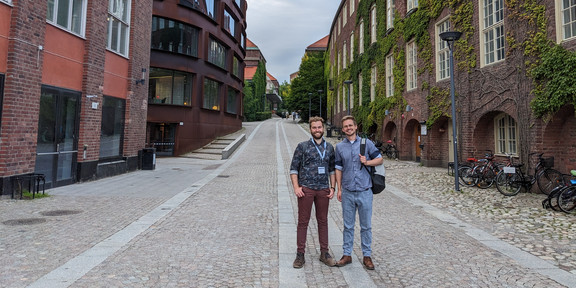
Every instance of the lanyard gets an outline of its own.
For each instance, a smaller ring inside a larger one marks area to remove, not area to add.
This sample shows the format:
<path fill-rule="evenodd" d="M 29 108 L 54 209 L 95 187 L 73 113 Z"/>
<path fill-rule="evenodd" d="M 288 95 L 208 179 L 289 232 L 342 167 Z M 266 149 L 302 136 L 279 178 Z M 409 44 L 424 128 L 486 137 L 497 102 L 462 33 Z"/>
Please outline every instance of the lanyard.
<path fill-rule="evenodd" d="M 313 139 L 311 137 L 311 140 L 314 145 L 314 146 L 316 149 L 321 158 L 322 162 L 323 161 L 326 153 L 326 141 L 324 141 L 324 150 L 321 154 L 320 150 Z"/>

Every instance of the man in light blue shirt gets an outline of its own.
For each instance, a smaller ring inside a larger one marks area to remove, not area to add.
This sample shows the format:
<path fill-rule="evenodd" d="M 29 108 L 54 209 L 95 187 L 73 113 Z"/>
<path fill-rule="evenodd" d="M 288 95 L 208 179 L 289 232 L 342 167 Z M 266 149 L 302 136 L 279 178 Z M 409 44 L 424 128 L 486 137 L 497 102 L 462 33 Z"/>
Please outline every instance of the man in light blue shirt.
<path fill-rule="evenodd" d="M 342 132 L 345 134 L 346 138 L 336 145 L 335 165 L 336 171 L 336 180 L 338 187 L 337 199 L 342 202 L 343 220 L 344 225 L 343 238 L 343 257 L 335 264 L 340 268 L 352 262 L 352 252 L 354 237 L 354 228 L 356 211 L 358 211 L 361 231 L 361 244 L 363 255 L 363 263 L 366 269 L 373 270 L 374 266 L 371 256 L 371 246 L 372 238 L 371 223 L 373 194 L 371 190 L 372 185 L 370 175 L 366 166 L 374 166 L 381 165 L 383 161 L 381 154 L 372 141 L 366 140 L 366 151 L 365 156 L 361 155 L 360 146 L 360 138 L 357 134 L 357 124 L 355 118 L 349 115 L 342 118 Z"/>

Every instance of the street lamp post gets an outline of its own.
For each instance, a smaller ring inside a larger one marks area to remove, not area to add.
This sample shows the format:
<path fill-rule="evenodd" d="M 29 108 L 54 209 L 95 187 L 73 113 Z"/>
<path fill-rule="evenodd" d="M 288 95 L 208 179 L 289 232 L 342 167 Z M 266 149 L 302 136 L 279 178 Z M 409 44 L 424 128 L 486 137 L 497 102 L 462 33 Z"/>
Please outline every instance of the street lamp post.
<path fill-rule="evenodd" d="M 320 101 L 320 109 L 319 111 L 321 112 L 319 112 L 321 119 L 322 117 L 322 104 L 323 90 L 318 90 Z"/>
<path fill-rule="evenodd" d="M 347 115 L 350 115 L 350 84 L 352 84 L 352 80 L 345 80 L 344 83 L 345 84 L 348 86 L 348 96 L 347 111 Z"/>
<path fill-rule="evenodd" d="M 454 85 L 454 60 L 453 58 L 454 42 L 458 40 L 462 33 L 455 31 L 449 31 L 438 34 L 441 39 L 447 42 L 450 52 L 450 87 L 452 115 L 452 125 L 453 139 L 454 161 L 455 189 L 456 191 L 460 191 L 459 186 L 458 163 L 457 137 L 456 121 L 456 117 Z"/>

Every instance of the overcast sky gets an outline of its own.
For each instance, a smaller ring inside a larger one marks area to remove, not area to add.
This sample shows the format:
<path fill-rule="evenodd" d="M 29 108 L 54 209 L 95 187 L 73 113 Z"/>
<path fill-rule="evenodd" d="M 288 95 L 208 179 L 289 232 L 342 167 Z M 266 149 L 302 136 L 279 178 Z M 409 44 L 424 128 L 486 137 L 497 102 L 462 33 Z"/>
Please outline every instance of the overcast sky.
<path fill-rule="evenodd" d="M 331 24 L 341 0 L 247 0 L 248 6 L 246 19 L 247 23 L 247 38 L 259 47 L 267 62 L 267 71 L 281 83 L 285 81 L 289 82 L 290 74 L 298 71 L 301 60 L 307 47 L 329 34 Z"/>

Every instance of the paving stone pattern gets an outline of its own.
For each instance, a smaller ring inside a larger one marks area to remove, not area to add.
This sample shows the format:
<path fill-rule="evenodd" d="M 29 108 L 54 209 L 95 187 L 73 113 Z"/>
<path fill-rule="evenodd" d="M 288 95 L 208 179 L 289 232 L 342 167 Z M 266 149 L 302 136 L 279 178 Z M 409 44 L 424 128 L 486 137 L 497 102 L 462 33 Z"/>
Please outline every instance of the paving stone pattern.
<path fill-rule="evenodd" d="M 167 214 L 122 245 L 117 251 L 69 283 L 63 281 L 56 287 L 293 287 L 280 280 L 280 274 L 297 272 L 302 287 L 360 287 L 382 287 L 566 287 L 545 276 L 488 247 L 459 229 L 427 213 L 425 209 L 389 191 L 375 196 L 373 223 L 373 259 L 377 269 L 366 272 L 358 266 L 328 267 L 320 262 L 316 221 L 312 216 L 308 233 L 305 267 L 297 271 L 279 259 L 279 245 L 287 237 L 279 229 L 279 191 L 276 141 L 279 134 L 281 164 L 288 175 L 291 156 L 298 142 L 307 140 L 306 126 L 277 118 L 257 123 L 245 123 L 246 141 L 229 160 L 210 160 L 185 157 L 159 158 L 154 171 L 139 171 L 95 181 L 61 187 L 47 191 L 52 197 L 30 201 L 0 199 L 0 287 L 41 287 L 45 276 L 100 245 L 109 237 L 127 229 L 157 209 Z M 523 193 L 515 197 L 500 196 L 496 190 L 464 188 L 462 193 L 452 191 L 453 180 L 444 169 L 420 167 L 417 163 L 386 160 L 388 185 L 440 210 L 574 274 L 575 266 L 574 216 L 544 210 L 539 206 L 543 195 Z M 331 200 L 329 219 L 338 228 L 331 230 L 331 251 L 336 259 L 341 258 L 341 232 L 342 224 L 340 203 L 335 198 Z M 362 256 L 357 226 L 353 262 L 357 266 Z M 175 208 L 162 208 L 171 198 L 186 196 Z M 296 196 L 289 190 L 295 220 L 297 216 Z M 26 220 L 39 220 L 36 224 L 22 225 Z M 294 257 L 297 246 L 293 243 Z"/>

